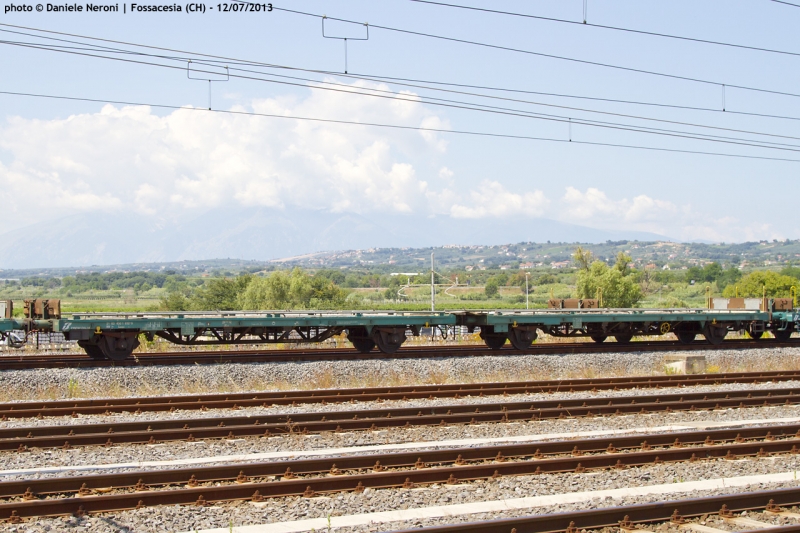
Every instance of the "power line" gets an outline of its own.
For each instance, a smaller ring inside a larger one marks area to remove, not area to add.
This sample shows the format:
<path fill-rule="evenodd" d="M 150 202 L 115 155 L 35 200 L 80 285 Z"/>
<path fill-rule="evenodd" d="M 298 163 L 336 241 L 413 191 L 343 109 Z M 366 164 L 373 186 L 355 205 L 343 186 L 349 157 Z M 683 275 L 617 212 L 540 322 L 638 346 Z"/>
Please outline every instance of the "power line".
<path fill-rule="evenodd" d="M 155 46 L 54 31 L 0 23 L 0 27 L 12 27 L 45 33 L 66 36 L 164 51 L 195 55 L 227 62 L 232 62 L 242 65 L 278 69 L 299 71 L 358 79 L 395 83 L 404 86 L 404 82 L 421 83 L 436 85 L 522 94 L 528 94 L 613 103 L 695 111 L 720 113 L 798 121 L 800 117 L 741 111 L 704 107 L 690 106 L 643 101 L 597 97 L 559 93 L 497 87 L 461 83 L 425 80 L 370 74 L 343 73 L 325 70 L 301 68 L 247 60 L 243 60 L 229 57 Z M 42 38 L 65 41 L 51 37 L 35 36 Z M 110 50 L 123 51 L 119 49 L 104 47 Z"/>
<path fill-rule="evenodd" d="M 432 101 L 422 101 L 403 97 L 394 93 L 390 96 L 378 94 L 371 94 L 349 88 L 347 90 L 328 87 L 320 87 L 284 81 L 271 80 L 233 73 L 229 75 L 235 78 L 308 88 L 394 100 L 400 100 L 465 110 L 479 111 L 496 114 L 603 128 L 616 130 L 687 139 L 785 151 L 800 151 L 798 145 L 729 137 L 656 128 L 593 120 L 581 119 L 515 110 L 511 111 L 502 111 L 495 109 L 485 109 L 462 103 L 457 104 Z M 159 67 L 183 71 L 186 67 L 137 60 L 120 58 L 67 50 L 49 45 L 4 41 L 0 41 L 3 44 L 110 60 L 128 63 Z M 195 68 L 195 72 L 205 74 L 219 74 L 215 71 L 201 70 Z"/>
<path fill-rule="evenodd" d="M 502 98 L 496 96 L 462 92 L 417 85 L 401 84 L 403 85 L 439 91 L 452 92 L 485 98 L 498 99 L 537 105 L 560 108 L 592 113 L 597 113 L 628 118 L 684 125 L 695 127 L 737 132 L 741 133 L 793 139 L 799 139 L 795 137 L 731 128 L 725 128 L 693 123 L 661 119 L 618 113 L 612 113 L 594 110 L 523 100 Z M 563 116 L 531 112 L 482 104 L 469 104 L 464 108 L 464 102 L 454 100 L 429 97 L 423 97 L 429 100 L 434 100 L 438 102 L 426 102 L 435 105 L 444 105 L 439 102 L 460 104 L 455 106 L 449 106 L 465 109 L 483 111 L 499 110 L 508 111 L 513 115 L 518 117 L 521 112 L 528 118 L 538 118 L 543 119 L 554 118 L 566 121 L 572 122 L 572 118 Z M 108 51 L 140 56 L 156 57 L 160 59 L 166 59 L 180 61 L 197 61 L 196 59 L 150 54 L 103 46 L 99 46 L 104 52 Z M 255 71 L 256 73 L 268 76 L 300 80 L 307 82 L 346 87 L 348 93 L 359 94 L 365 93 L 353 90 L 352 86 L 325 81 L 313 80 L 291 76 L 280 75 Z M 78 44 L 84 46 L 94 46 L 75 41 L 51 37 L 44 37 L 28 33 L 4 29 L 0 31 L 73 44 Z M 70 47 L 56 47 L 52 45 L 12 42 L 6 42 L 6 44 L 13 44 L 63 52 L 62 48 L 72 48 Z M 639 126 L 635 126 L 633 131 L 649 133 L 660 132 L 676 133 L 674 130 L 668 130 Z M 693 139 L 697 139 L 696 135 L 702 136 L 701 140 L 710 140 L 704 137 L 732 140 L 748 140 L 735 137 L 716 136 L 705 134 L 691 134 Z M 582 123 L 586 125 L 605 125 L 620 126 L 620 124 L 611 122 L 587 120 L 583 121 L 576 119 L 576 123 Z M 392 94 L 392 99 L 398 97 L 394 92 L 368 88 L 363 88 L 368 91 Z M 796 145 L 787 145 L 783 143 L 771 143 L 764 141 L 756 141 L 763 144 L 783 145 L 796 147 Z M 255 72 L 250 70 L 231 67 L 231 69 L 250 73 Z M 132 43 L 128 45 L 151 48 L 155 47 Z M 292 85 L 319 89 L 321 87 L 293 84 Z M 280 67 L 287 69 L 309 71 L 306 69 L 297 69 L 293 67 Z M 97 57 L 109 59 L 117 59 L 104 56 L 96 56 L 88 54 L 93 57 Z M 260 78 L 244 77 L 269 82 L 274 80 L 264 80 Z M 86 39 L 97 40 L 97 38 L 81 36 Z M 475 105 L 486 109 L 475 109 Z M 89 48 L 90 51 L 97 51 L 96 48 Z M 688 134 L 688 132 L 678 132 L 677 133 Z M 164 66 L 159 64 L 152 64 L 156 66 Z M 627 128 L 631 125 L 621 125 Z M 184 53 L 194 53 L 192 52 L 180 52 Z M 364 94 L 370 96 L 376 95 Z"/>
<path fill-rule="evenodd" d="M 661 33 L 585 22 L 513 12 L 448 3 L 430 0 L 411 0 L 409 1 L 425 4 L 504 15 L 519 17 L 566 24 L 610 30 L 666 38 L 735 48 L 794 56 L 800 56 L 800 53 L 760 47 L 682 36 Z"/>
<path fill-rule="evenodd" d="M 451 82 L 424 80 L 409 78 L 393 77 L 376 74 L 359 74 L 351 72 L 347 74 L 343 74 L 329 71 L 317 71 L 321 73 L 335 75 L 357 79 L 388 82 L 403 85 L 407 82 L 437 85 L 522 94 L 529 94 L 574 99 L 615 103 L 692 111 L 698 111 L 720 113 L 731 115 L 739 115 L 798 121 L 800 117 L 741 111 L 695 106 L 690 106 L 643 101 L 607 98 L 590 96 L 507 88 Z M 269 67 L 273 68 L 292 68 L 290 67 Z"/>
<path fill-rule="evenodd" d="M 799 137 L 732 128 L 727 128 L 687 122 L 653 118 L 620 113 L 616 113 L 524 100 L 505 98 L 487 95 L 442 89 L 411 84 L 400 84 L 405 86 L 474 96 L 563 109 L 643 120 L 682 125 L 686 126 L 789 139 L 800 140 Z M 345 84 L 299 77 L 275 74 L 230 67 L 230 70 L 261 74 L 270 76 L 348 88 L 347 93 L 365 94 L 359 91 L 354 91 L 352 86 Z M 469 103 L 473 106 L 477 105 L 486 109 L 468 109 L 481 111 L 488 110 L 508 111 L 515 115 L 522 113 L 536 118 L 543 117 L 553 117 L 568 121 L 579 120 L 564 116 L 531 112 L 510 108 Z M 115 49 L 114 52 L 183 61 L 192 61 L 196 64 L 204 64 L 204 62 L 186 58 L 169 57 Z M 466 103 L 456 100 L 436 98 L 425 96 L 421 103 L 431 103 L 436 105 L 434 101 L 459 104 Z M 391 94 L 393 99 L 397 97 L 396 92 L 371 88 L 361 88 L 365 90 L 385 94 Z M 722 139 L 743 140 L 740 138 L 697 134 Z M 618 125 L 620 123 L 587 120 L 585 121 L 600 124 Z M 0 44 L 13 44 L 25 46 L 32 43 L 25 43 L 0 41 Z M 656 131 L 663 131 L 674 132 L 674 130 L 667 130 L 637 126 L 637 128 L 644 128 Z M 762 143 L 792 146 L 796 145 L 758 141 Z M 81 50 L 97 51 L 91 48 L 81 48 Z M 56 48 L 51 46 L 41 45 L 47 49 Z M 22 32 L 11 32 L 32 36 Z M 306 86 L 310 88 L 319 88 L 314 86 Z"/>
<path fill-rule="evenodd" d="M 147 106 L 155 108 L 210 113 L 309 121 L 314 122 L 375 127 L 402 130 L 421 131 L 483 137 L 578 144 L 593 146 L 623 148 L 700 155 L 789 162 L 795 162 L 800 163 L 800 159 L 795 159 L 701 151 L 656 147 L 551 138 L 464 130 L 451 130 L 440 128 L 421 127 L 369 122 L 362 122 L 299 116 L 291 116 L 263 113 L 227 110 L 213 110 L 172 105 L 90 98 L 6 91 L 0 91 L 0 94 L 60 100 L 138 106 Z"/>
<path fill-rule="evenodd" d="M 777 3 L 778 3 L 795 7 L 800 7 L 800 4 L 796 4 L 789 2 L 781 0 L 770 0 Z"/>
<path fill-rule="evenodd" d="M 800 97 L 800 93 L 795 93 L 729 83 L 661 72 L 600 62 L 550 54 L 506 46 L 415 31 L 379 25 L 369 23 L 370 27 L 389 31 L 476 46 L 542 57 L 624 71 L 648 75 L 722 87 L 730 87 L 749 91 L 793 97 Z M 274 10 L 323 19 L 323 15 L 284 8 L 275 6 Z M 355 24 L 363 24 L 363 23 L 347 19 L 325 16 L 329 20 Z M 237 1 L 246 3 L 245 0 L 235 0 Z"/>

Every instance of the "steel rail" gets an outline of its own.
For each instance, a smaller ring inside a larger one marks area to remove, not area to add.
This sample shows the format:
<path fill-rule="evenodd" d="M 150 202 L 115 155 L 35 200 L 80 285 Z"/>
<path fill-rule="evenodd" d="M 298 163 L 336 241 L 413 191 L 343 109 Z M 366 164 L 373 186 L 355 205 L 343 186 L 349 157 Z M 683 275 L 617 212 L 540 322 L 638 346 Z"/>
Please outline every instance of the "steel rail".
<path fill-rule="evenodd" d="M 0 420 L 31 417 L 109 414 L 124 412 L 154 412 L 176 410 L 196 410 L 204 408 L 231 409 L 248 406 L 277 405 L 297 405 L 313 403 L 339 403 L 355 401 L 382 401 L 433 398 L 452 398 L 559 392 L 569 392 L 632 389 L 680 387 L 692 385 L 718 385 L 734 383 L 762 383 L 800 380 L 800 371 L 777 371 L 772 372 L 711 374 L 582 379 L 441 385 L 429 385 L 348 389 L 327 389 L 312 391 L 288 391 L 212 394 L 193 396 L 186 395 L 155 397 L 113 398 L 86 400 L 68 400 L 0 403 Z"/>
<path fill-rule="evenodd" d="M 734 459 L 751 456 L 762 457 L 782 453 L 797 454 L 799 439 L 785 439 L 692 447 L 675 447 L 653 450 L 645 443 L 640 444 L 642 451 L 548 458 L 528 457 L 514 461 L 497 458 L 471 463 L 431 467 L 423 463 L 408 469 L 383 470 L 383 463 L 365 467 L 369 472 L 343 474 L 333 465 L 328 475 L 299 478 L 281 468 L 287 463 L 273 465 L 273 475 L 281 480 L 260 481 L 255 479 L 272 476 L 264 473 L 270 466 L 264 464 L 258 474 L 245 473 L 242 466 L 234 466 L 240 471 L 233 483 L 196 486 L 202 481 L 183 475 L 181 490 L 151 490 L 141 476 L 133 486 L 134 490 L 114 491 L 113 486 L 91 489 L 87 486 L 78 488 L 78 496 L 55 498 L 46 495 L 40 499 L 33 490 L 26 490 L 21 501 L 0 503 L 0 518 L 44 516 L 93 513 L 160 505 L 189 504 L 204 505 L 211 502 L 237 500 L 259 501 L 268 498 L 302 495 L 308 497 L 332 492 L 351 491 L 361 492 L 366 488 L 411 488 L 418 485 L 440 483 L 453 484 L 481 479 L 494 479 L 510 475 L 540 475 L 546 473 L 571 472 L 582 473 L 588 470 L 607 470 L 671 462 L 694 462 L 706 459 Z M 363 463 L 364 457 L 327 459 L 344 465 L 349 460 Z M 119 476 L 120 486 L 133 480 L 130 473 Z M 82 478 L 72 478 L 72 488 Z M 390 463 L 388 456 L 377 456 Z"/>
<path fill-rule="evenodd" d="M 485 356 L 520 355 L 562 355 L 580 353 L 608 353 L 711 350 L 776 348 L 785 347 L 800 347 L 799 339 L 782 342 L 771 339 L 754 340 L 737 339 L 725 341 L 719 345 L 712 345 L 703 341 L 696 341 L 690 344 L 682 344 L 676 341 L 636 341 L 628 343 L 611 342 L 607 343 L 547 343 L 535 344 L 523 351 L 513 349 L 509 346 L 496 350 L 481 345 L 450 347 L 412 347 L 404 348 L 393 354 L 374 352 L 364 354 L 348 348 L 336 349 L 273 350 L 253 351 L 217 351 L 141 353 L 122 361 L 94 360 L 84 355 L 26 356 L 0 356 L 0 370 L 40 368 L 103 367 L 127 367 L 134 366 L 270 362 L 321 360 L 350 360 Z"/>
<path fill-rule="evenodd" d="M 375 409 L 347 411 L 313 412 L 255 416 L 223 417 L 73 425 L 21 427 L 0 429 L 0 450 L 24 451 L 30 448 L 63 447 L 133 443 L 153 444 L 165 440 L 194 440 L 210 438 L 240 438 L 248 436 L 272 436 L 278 434 L 333 432 L 424 426 L 531 421 L 549 419 L 717 409 L 793 405 L 800 403 L 800 389 L 788 389 L 725 391 L 702 393 L 541 401 L 465 404 L 421 408 Z"/>
<path fill-rule="evenodd" d="M 638 465 L 649 456 L 630 452 L 651 451 L 662 461 L 699 459 L 739 456 L 760 456 L 777 453 L 800 453 L 800 424 L 792 424 L 703 431 L 689 431 L 539 442 L 417 451 L 245 463 L 217 466 L 194 466 L 171 469 L 21 480 L 0 482 L 0 498 L 26 497 L 30 499 L 53 495 L 102 493 L 106 491 L 172 485 L 187 486 L 219 482 L 246 482 L 253 479 L 270 477 L 288 479 L 298 476 L 340 475 L 367 470 L 379 471 L 390 468 L 422 469 L 434 466 L 457 465 L 486 461 L 517 465 L 522 473 L 537 473 L 524 462 L 535 461 L 539 472 L 567 472 L 589 467 L 599 460 L 601 465 L 610 463 L 604 455 L 613 455 L 613 467 Z M 692 454 L 677 453 L 674 449 L 682 449 Z"/>
<path fill-rule="evenodd" d="M 781 507 L 790 507 L 800 505 L 800 488 L 783 489 L 760 491 L 633 505 L 484 521 L 463 523 L 451 525 L 395 530 L 391 533 L 414 533 L 422 531 L 436 533 L 576 533 L 581 530 L 597 530 L 609 527 L 619 528 L 624 531 L 632 531 L 638 526 L 668 521 L 672 526 L 679 526 L 689 519 L 707 515 L 720 514 L 723 519 L 731 518 L 730 513 L 764 510 L 765 512 L 777 514 L 781 512 Z M 800 530 L 800 525 L 775 526 L 765 523 L 764 528 L 739 532 L 746 533 L 764 532 L 769 533 L 793 533 Z"/>

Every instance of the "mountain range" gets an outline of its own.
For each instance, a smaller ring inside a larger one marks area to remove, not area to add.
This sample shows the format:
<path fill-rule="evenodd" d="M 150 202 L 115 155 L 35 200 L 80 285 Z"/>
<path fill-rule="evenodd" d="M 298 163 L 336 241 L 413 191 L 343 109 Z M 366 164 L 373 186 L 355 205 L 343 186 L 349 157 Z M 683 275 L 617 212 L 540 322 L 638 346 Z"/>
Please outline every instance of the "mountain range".
<path fill-rule="evenodd" d="M 427 217 L 405 215 L 367 216 L 319 211 L 258 208 L 243 208 L 238 210 L 216 209 L 180 219 L 128 213 L 75 214 L 50 222 L 39 222 L 0 235 L 0 269 L 64 267 L 227 258 L 263 261 L 324 251 L 364 249 L 379 247 L 425 247 L 446 245 L 492 245 L 516 242 L 576 242 L 593 243 L 625 239 L 645 241 L 672 240 L 667 237 L 647 232 L 602 230 L 545 219 L 523 218 L 493 219 L 455 219 L 449 216 Z"/>

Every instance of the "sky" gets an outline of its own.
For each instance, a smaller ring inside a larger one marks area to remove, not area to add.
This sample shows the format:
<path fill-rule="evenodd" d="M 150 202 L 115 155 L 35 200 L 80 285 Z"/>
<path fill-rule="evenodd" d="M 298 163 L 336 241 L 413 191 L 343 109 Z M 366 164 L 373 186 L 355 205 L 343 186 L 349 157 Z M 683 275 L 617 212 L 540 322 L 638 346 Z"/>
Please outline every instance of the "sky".
<path fill-rule="evenodd" d="M 800 97 L 778 92 L 800 94 L 800 46 L 795 38 L 800 8 L 769 0 L 639 1 L 629 0 L 453 0 L 449 3 L 566 20 L 588 24 L 574 24 L 404 0 L 297 0 L 273 3 L 272 12 L 218 12 L 218 5 L 206 4 L 206 13 L 187 13 L 185 4 L 145 4 L 183 7 L 181 12 L 131 12 L 131 3 L 121 4 L 118 13 L 12 11 L 7 0 L 0 0 L 0 229 L 0 235 L 20 235 L 32 224 L 50 223 L 57 233 L 59 222 L 75 214 L 127 215 L 119 219 L 168 221 L 209 211 L 231 214 L 254 207 L 285 213 L 312 211 L 360 215 L 375 220 L 396 215 L 477 222 L 489 229 L 516 220 L 529 225 L 545 219 L 616 232 L 650 232 L 677 240 L 727 242 L 800 237 L 800 227 L 793 220 L 800 166 Z M 610 29 L 600 25 L 771 49 L 782 54 Z M 73 98 L 45 98 L 3 93 L 22 93 Z"/>

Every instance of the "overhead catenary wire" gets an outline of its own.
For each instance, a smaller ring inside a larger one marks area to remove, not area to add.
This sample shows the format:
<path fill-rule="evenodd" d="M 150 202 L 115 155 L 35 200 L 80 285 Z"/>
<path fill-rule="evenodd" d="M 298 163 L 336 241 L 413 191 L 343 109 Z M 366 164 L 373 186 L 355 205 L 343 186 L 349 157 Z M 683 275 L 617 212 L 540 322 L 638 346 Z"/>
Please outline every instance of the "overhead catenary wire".
<path fill-rule="evenodd" d="M 766 141 L 754 141 L 759 144 L 753 144 L 752 140 L 735 137 L 730 137 L 706 134 L 685 132 L 640 126 L 635 126 L 610 122 L 585 119 L 581 120 L 575 119 L 576 123 L 599 127 L 610 127 L 643 133 L 667 134 L 671 135 L 676 134 L 699 140 L 713 140 L 720 139 L 732 141 L 748 141 L 744 145 L 770 148 L 766 145 L 798 147 L 796 145 L 781 143 L 774 143 Z M 502 114 L 547 120 L 566 121 L 572 121 L 572 117 L 567 117 L 541 113 L 535 113 L 521 110 L 476 104 L 450 100 L 424 97 L 429 100 L 424 103 L 480 111 L 500 112 Z M 716 129 L 759 135 L 797 139 L 797 137 L 786 136 L 747 130 L 739 130 L 732 128 L 722 128 L 711 126 L 643 117 L 629 116 L 631 118 L 681 124 L 696 127 Z M 197 61 L 191 58 L 181 58 L 136 52 L 101 46 L 101 51 L 106 52 L 122 53 L 140 56 L 155 57 L 160 59 L 179 60 L 183 62 Z M 30 43 L 6 41 L 0 42 L 5 44 L 23 46 L 53 51 L 74 53 L 75 47 L 58 47 L 36 43 Z M 400 97 L 395 93 L 390 91 L 383 91 L 371 88 L 364 88 L 360 91 L 356 91 L 352 86 L 341 84 L 333 84 L 348 88 L 345 92 L 352 94 L 364 94 L 368 96 L 377 96 L 362 91 L 381 92 L 391 94 L 391 98 L 396 99 Z M 243 78 L 313 88 L 321 88 L 302 84 L 295 84 L 262 79 L 249 76 L 237 76 Z M 94 46 L 63 39 L 56 39 L 48 37 L 47 39 L 85 46 Z M 280 76 L 318 83 L 331 84 L 331 82 L 325 81 L 311 80 L 287 76 Z M 161 64 L 128 60 L 121 60 L 130 62 L 155 66 L 167 66 Z M 35 35 L 9 30 L 0 30 L 1 31 L 37 37 Z M 94 54 L 78 54 L 107 59 L 120 59 L 104 56 L 98 56 Z M 274 74 L 259 72 L 258 74 L 270 76 L 279 76 Z M 80 50 L 99 51 L 94 48 L 80 48 Z M 226 74 L 230 68 L 225 65 Z M 247 72 L 254 72 L 244 69 L 237 69 Z M 475 108 L 476 105 L 486 109 Z M 594 110 L 584 110 L 588 112 L 594 112 Z M 207 72 L 212 75 L 216 72 Z M 627 116 L 620 113 L 618 116 Z"/>
<path fill-rule="evenodd" d="M 787 5 L 794 7 L 800 7 L 800 4 L 797 4 L 782 0 L 771 0 L 771 1 L 782 4 Z"/>
<path fill-rule="evenodd" d="M 232 62 L 242 65 L 255 66 L 277 69 L 291 70 L 346 77 L 353 79 L 375 80 L 403 85 L 404 82 L 421 83 L 436 85 L 522 94 L 529 94 L 594 101 L 694 111 L 719 113 L 723 112 L 728 115 L 738 115 L 787 120 L 798 121 L 800 117 L 743 111 L 705 107 L 691 106 L 644 101 L 620 99 L 528 90 L 516 88 L 508 88 L 431 80 L 424 80 L 373 74 L 342 73 L 325 70 L 294 67 L 254 61 L 197 52 L 190 52 L 182 50 L 101 38 L 22 26 L 0 23 L 0 27 L 10 27 L 50 34 L 68 36 L 102 42 L 145 48 L 170 52 L 190 54 L 221 61 Z M 45 37 L 54 40 L 66 40 L 50 37 Z M 121 51 L 115 48 L 105 47 L 111 50 Z"/>
<path fill-rule="evenodd" d="M 436 91 L 466 95 L 497 100 L 501 100 L 540 106 L 544 106 L 600 114 L 652 121 L 685 125 L 702 128 L 706 128 L 760 135 L 789 138 L 793 137 L 733 128 L 727 128 L 647 117 L 588 109 L 527 100 L 515 99 L 464 91 L 458 91 L 408 83 L 398 83 L 398 85 Z M 351 87 L 344 84 L 333 83 L 325 80 L 311 80 L 311 79 L 257 71 L 257 73 L 275 77 L 279 77 L 329 85 L 333 85 Z M 107 47 L 100 47 L 111 52 L 156 57 L 163 59 L 179 59 L 174 57 L 136 52 Z M 85 44 L 74 41 L 49 37 L 42 37 L 34 34 L 3 29 L 0 31 L 17 34 L 75 44 Z M 275 68 L 339 75 L 336 73 L 314 71 L 292 67 L 281 66 Z M 361 76 L 357 78 L 350 76 L 346 76 L 352 79 L 358 79 L 384 82 L 380 80 Z M 180 58 L 180 60 L 191 62 L 197 60 L 190 58 Z M 370 88 L 363 89 L 376 92 L 388 92 Z M 31 43 L 20 43 L 8 42 L 5 44 L 18 44 L 23 45 Z M 82 50 L 97 51 L 92 48 L 82 48 Z M 246 72 L 255 72 L 245 69 L 237 69 Z M 451 102 L 453 100 L 441 100 Z M 482 106 L 484 104 L 472 104 Z"/>
<path fill-rule="evenodd" d="M 800 151 L 800 146 L 791 144 L 779 143 L 713 135 L 631 125 L 565 117 L 516 111 L 504 111 L 477 108 L 473 106 L 432 101 L 427 101 L 426 104 L 452 108 L 486 112 L 509 116 L 522 117 L 547 121 L 578 124 L 587 126 L 670 137 L 738 145 L 766 149 L 790 151 Z M 136 64 L 153 66 L 184 71 L 185 67 L 123 58 L 105 56 L 57 48 L 45 45 L 4 41 L 0 41 L 0 44 L 4 44 L 91 57 Z M 340 89 L 329 87 L 316 87 L 285 81 L 270 80 L 237 74 L 230 74 L 230 76 L 241 79 L 261 81 L 284 85 L 305 87 L 342 93 L 370 96 L 378 98 L 409 101 L 415 103 L 420 103 L 417 99 L 404 97 L 395 93 L 391 95 L 372 94 L 350 89 Z M 194 72 L 206 74 L 217 74 L 217 72 L 200 70 L 195 67 Z"/>
<path fill-rule="evenodd" d="M 677 121 L 624 113 L 612 112 L 513 98 L 502 97 L 472 92 L 454 90 L 413 83 L 398 83 L 403 86 L 422 89 L 497 100 L 597 114 L 648 121 L 747 134 L 789 139 L 800 140 L 799 137 L 734 128 L 714 126 L 684 121 Z M 349 85 L 322 80 L 312 79 L 231 67 L 234 70 L 302 81 L 342 87 L 353 88 Z M 136 55 L 189 62 L 197 62 L 197 59 L 187 57 L 183 58 L 123 50 L 118 48 L 100 47 L 108 52 Z M 528 111 L 482 104 L 470 103 L 470 105 L 506 111 L 529 113 Z M 465 103 L 455 100 L 434 98 L 429 96 L 422 96 L 422 98 L 451 103 Z M 373 88 L 363 87 L 363 91 L 397 94 L 393 92 Z M 0 31 L 35 37 L 39 36 L 29 33 L 0 29 Z M 558 117 L 572 121 L 572 117 L 536 113 L 537 115 Z M 381 82 L 380 79 L 361 76 L 357 79 Z M 61 39 L 53 39 L 57 41 L 83 45 L 83 43 Z M 291 69 L 309 72 L 305 69 L 297 69 L 293 67 L 280 67 Z M 81 50 L 97 51 L 92 48 L 81 48 Z M 6 44 L 30 44 L 8 42 Z M 227 74 L 230 67 L 224 65 Z M 726 137 L 715 136 L 721 138 L 730 138 Z M 591 121 L 601 123 L 602 121 Z"/>
<path fill-rule="evenodd" d="M 558 105 L 520 100 L 508 99 L 509 100 L 559 108 L 611 115 L 616 116 L 696 127 L 781 138 L 799 140 L 799 137 L 731 128 L 726 128 L 714 126 L 646 117 L 617 113 L 612 113 Z M 613 123 L 585 119 L 581 120 L 570 117 L 540 113 L 535 113 L 516 109 L 472 103 L 469 105 L 482 107 L 488 110 L 496 110 L 507 111 L 516 116 L 522 113 L 533 118 L 540 118 L 551 117 L 572 122 L 572 120 L 588 125 L 595 125 L 604 124 L 617 125 Z M 356 92 L 350 85 L 290 76 L 286 76 L 269 73 L 265 73 L 232 67 L 232 69 L 247 72 L 253 72 L 269 76 L 281 77 L 315 83 L 344 87 L 348 89 L 347 93 L 358 94 L 364 94 L 363 91 L 369 91 L 386 94 L 391 94 L 394 99 L 397 93 L 391 91 L 365 87 Z M 464 104 L 454 100 L 433 98 L 425 96 L 419 103 L 436 103 L 429 100 L 451 103 Z M 137 55 L 145 55 L 149 57 L 156 57 L 191 62 L 196 60 L 185 58 L 178 58 L 126 52 Z M 742 140 L 741 138 L 702 134 L 693 134 L 705 137 L 734 140 Z M 673 130 L 636 126 L 637 130 L 643 130 L 675 132 Z M 762 144 L 770 144 L 774 145 L 800 147 L 796 145 L 784 143 L 774 143 L 766 141 L 757 141 Z M 30 43 L 0 41 L 0 44 L 16 44 L 24 46 Z M 226 76 L 230 74 L 226 65 Z M 312 85 L 308 88 L 317 88 Z M 480 111 L 485 109 L 473 109 Z M 463 105 L 458 107 L 464 109 Z M 84 50 L 93 50 L 88 48 Z M 413 87 L 419 86 L 409 85 Z"/>
<path fill-rule="evenodd" d="M 800 98 L 800 93 L 795 93 L 765 88 L 735 84 L 722 81 L 704 79 L 619 65 L 540 52 L 513 47 L 441 35 L 424 32 L 369 23 L 371 28 L 411 35 L 493 49 L 501 50 L 535 56 L 623 71 L 685 81 L 702 84 L 719 86 L 724 85 L 744 90 L 791 97 Z M 306 16 L 318 18 L 325 16 L 329 19 L 352 24 L 362 24 L 356 21 L 274 6 L 274 10 Z M 233 0 L 245 4 L 247 0 Z"/>
<path fill-rule="evenodd" d="M 699 155 L 785 162 L 800 163 L 800 159 L 780 158 L 776 157 L 726 153 L 624 144 L 609 143 L 590 141 L 574 140 L 500 133 L 400 125 L 370 122 L 362 122 L 314 117 L 294 116 L 231 110 L 220 110 L 179 106 L 175 105 L 107 99 L 41 94 L 0 90 L 0 94 L 6 95 L 60 100 L 135 106 L 148 106 L 154 108 L 207 113 L 307 121 L 313 122 L 415 131 L 424 131 L 449 134 L 505 139 L 523 140 L 587 145 L 591 146 L 620 148 Z"/>
<path fill-rule="evenodd" d="M 738 115 L 785 120 L 800 121 L 800 117 L 785 115 L 780 115 L 716 108 L 670 104 L 658 102 L 620 99 L 561 93 L 529 90 L 525 89 L 499 87 L 433 80 L 424 80 L 409 78 L 395 77 L 377 74 L 367 74 L 349 73 L 346 77 L 405 85 L 405 82 L 447 86 L 481 90 L 521 94 L 527 94 L 612 103 L 692 111 L 697 111 L 717 113 L 723 113 L 727 115 Z M 334 72 L 326 71 L 315 71 L 320 73 L 343 76 Z M 284 68 L 291 69 L 291 67 L 269 67 L 273 68 Z"/>
<path fill-rule="evenodd" d="M 409 0 L 418 3 L 495 14 L 526 18 L 585 27 L 591 27 L 600 29 L 611 30 L 656 37 L 672 39 L 741 49 L 800 57 L 800 52 L 795 52 L 769 48 L 696 38 L 650 31 L 592 23 L 585 21 L 580 21 L 500 10 L 431 0 Z"/>

